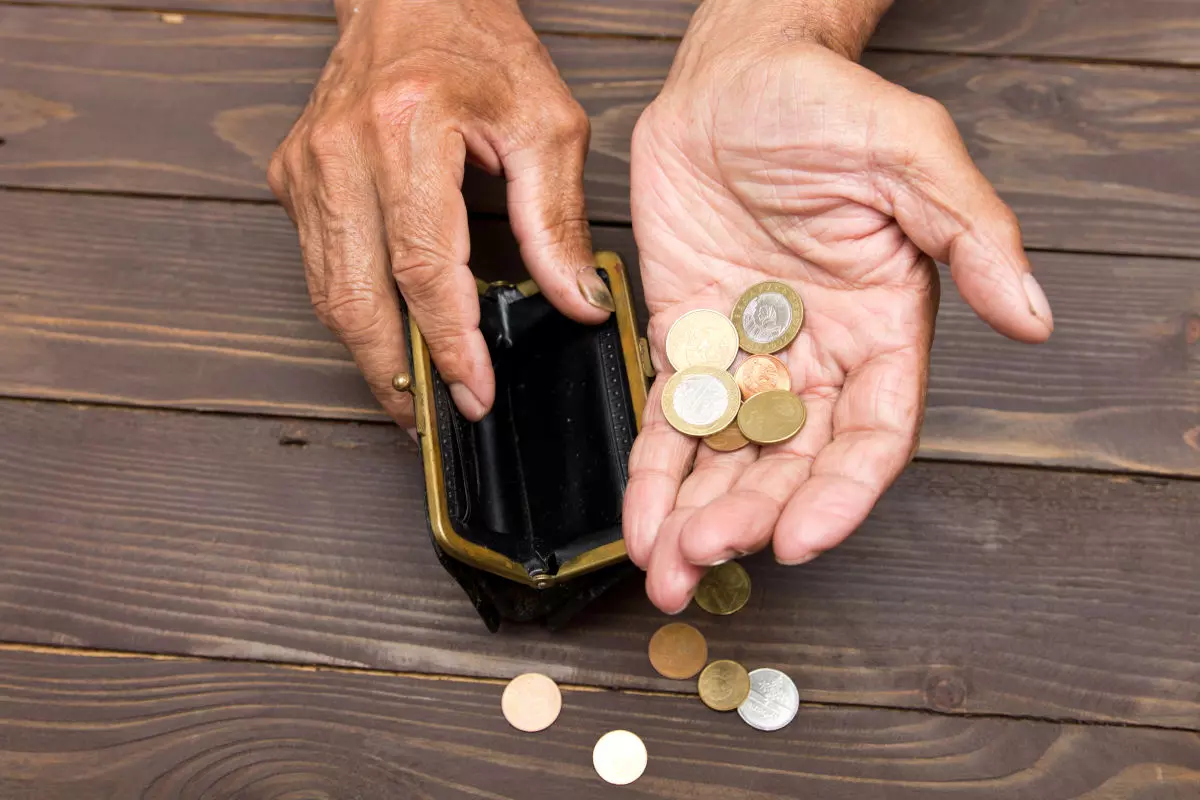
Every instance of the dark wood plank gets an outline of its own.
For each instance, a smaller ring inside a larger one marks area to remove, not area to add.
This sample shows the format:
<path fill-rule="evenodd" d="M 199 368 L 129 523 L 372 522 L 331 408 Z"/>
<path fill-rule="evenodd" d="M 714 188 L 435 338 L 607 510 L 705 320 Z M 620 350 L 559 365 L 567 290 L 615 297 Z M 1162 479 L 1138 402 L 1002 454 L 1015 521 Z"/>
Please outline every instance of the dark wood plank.
<path fill-rule="evenodd" d="M 309 310 L 294 233 L 282 211 L 273 207 L 0 190 L 0 393 L 11 396 L 352 419 L 384 419 L 346 354 Z M 1200 263 L 1182 260 L 1034 253 L 1033 260 L 1055 304 L 1059 328 L 1050 344 L 1035 348 L 1010 343 L 980 324 L 954 291 L 946 274 L 921 455 L 944 458 L 1200 475 Z M 504 220 L 473 220 L 474 269 L 494 278 L 521 263 Z M 616 250 L 635 264 L 636 250 L 630 229 L 599 224 L 594 231 L 597 247 Z"/>
<path fill-rule="evenodd" d="M 644 653 L 649 636 L 665 619 L 650 608 L 637 579 L 607 597 L 563 632 L 515 626 L 491 636 L 433 556 L 424 528 L 420 470 L 412 444 L 401 431 L 387 426 L 294 421 L 5 401 L 0 410 L 0 640 L 500 677 L 535 668 L 569 683 L 676 690 L 680 685 L 654 677 Z M 909 470 L 860 532 L 840 548 L 801 569 L 786 569 L 763 557 L 750 562 L 755 591 L 749 608 L 730 618 L 715 618 L 692 609 L 683 616 L 706 632 L 713 656 L 785 668 L 795 676 L 806 700 L 985 713 L 1040 715 L 1200 728 L 1200 591 L 1194 578 L 1200 569 L 1200 483 L 922 462 Z"/>
<path fill-rule="evenodd" d="M 0 85 L 8 86 L 0 136 L 0 185 L 76 188 L 269 200 L 263 173 L 271 151 L 300 110 L 333 38 L 332 27 L 318 23 L 194 18 L 181 25 L 164 25 L 152 14 L 0 7 Z M 1200 207 L 1200 161 L 1194 158 L 1193 122 L 1200 110 L 1200 71 L 877 53 L 866 62 L 891 79 L 941 100 L 952 110 L 978 162 L 1019 211 L 1031 246 L 1056 249 L 1182 255 L 1200 255 L 1200 228 L 1193 224 Z M 640 111 L 655 93 L 673 56 L 673 42 L 547 36 L 546 43 L 592 119 L 595 135 L 586 179 L 590 212 L 598 220 L 628 219 L 628 139 Z M 504 207 L 495 182 L 472 180 L 473 207 L 498 212 Z"/>
<path fill-rule="evenodd" d="M 964 719 L 888 710 L 805 705 L 792 726 L 769 735 L 751 731 L 735 715 L 710 712 L 694 698 L 565 689 L 563 712 L 551 731 L 536 736 L 513 731 L 499 714 L 502 685 L 228 663 L 78 655 L 0 649 L 0 791 L 6 797 L 39 800 L 101 796 L 180 800 L 211 797 L 608 798 L 619 793 L 591 770 L 591 749 L 608 729 L 631 729 L 643 738 L 650 756 L 647 771 L 627 792 L 642 798 L 729 797 L 764 800 L 812 796 L 835 800 L 924 797 L 1065 800 L 1069 798 L 1183 798 L 1200 786 L 1200 739 L 1188 732 L 994 719 Z"/>
<path fill-rule="evenodd" d="M 1035 0 L 1007 0 L 1003 2 L 948 0 L 899 0 L 885 17 L 872 43 L 873 47 L 940 52 L 1135 60 L 1147 62 L 1190 64 L 1200 63 L 1200 27 L 1192 0 Z M 607 34 L 677 38 L 683 34 L 699 0 L 522 0 L 521 5 L 532 26 L 542 32 Z M 257 13 L 334 18 L 331 0 L 106 0 L 105 6 L 231 13 Z M 97 5 L 93 0 L 33 0 L 48 5 Z"/>

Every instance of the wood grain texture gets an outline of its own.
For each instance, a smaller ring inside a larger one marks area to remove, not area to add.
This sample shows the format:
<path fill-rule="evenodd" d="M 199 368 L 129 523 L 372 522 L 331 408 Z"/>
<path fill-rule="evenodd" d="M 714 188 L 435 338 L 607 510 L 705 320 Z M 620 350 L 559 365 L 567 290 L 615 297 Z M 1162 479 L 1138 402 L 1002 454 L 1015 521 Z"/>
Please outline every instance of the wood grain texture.
<path fill-rule="evenodd" d="M 790 727 L 767 736 L 750 730 L 733 715 L 712 713 L 693 698 L 566 690 L 562 717 L 546 735 L 521 734 L 510 729 L 499 712 L 501 685 L 208 662 L 32 653 L 0 650 L 0 792 L 27 800 L 95 796 L 182 800 L 219 797 L 268 798 L 312 797 L 487 798 L 612 797 L 617 790 L 601 781 L 591 769 L 591 749 L 597 737 L 614 728 L 632 729 L 644 739 L 651 757 L 646 773 L 629 791 L 643 798 L 736 797 L 752 800 L 813 796 L 842 800 L 861 798 L 1059 798 L 1183 798 L 1200 786 L 1200 740 L 1186 732 L 1068 725 L 1020 720 L 962 719 L 900 711 L 806 706 Z"/>
<path fill-rule="evenodd" d="M 0 410 L 0 640 L 87 647 L 502 677 L 535 668 L 567 683 L 678 690 L 682 685 L 654 677 L 644 652 L 648 639 L 665 618 L 652 610 L 637 579 L 606 597 L 564 632 L 510 626 L 493 637 L 434 558 L 424 527 L 421 471 L 409 438 L 389 426 L 294 421 L 5 401 Z M 1107 720 L 1200 729 L 1200 590 L 1194 578 L 1200 569 L 1200 483 L 922 462 L 909 470 L 860 532 L 839 548 L 803 568 L 787 569 L 760 557 L 749 562 L 755 590 L 747 610 L 721 619 L 692 609 L 683 616 L 706 632 L 712 656 L 789 670 L 806 700 L 970 712 Z"/>
<path fill-rule="evenodd" d="M 885 17 L 871 43 L 873 47 L 940 52 L 1046 56 L 1189 64 L 1200 63 L 1200 26 L 1193 0 L 1007 0 L 1001 3 L 979 0 L 899 0 Z M 682 36 L 699 0 L 521 0 L 521 7 L 534 29 L 544 32 L 627 35 L 676 38 Z M 330 0 L 106 0 L 105 6 L 231 13 L 256 13 L 334 18 Z M 97 5 L 93 0 L 33 0 L 48 5 Z"/>
<path fill-rule="evenodd" d="M 310 312 L 294 231 L 282 211 L 275 207 L 0 190 L 0 395 L 348 419 L 384 419 L 343 349 Z M 1036 348 L 1008 342 L 979 322 L 953 289 L 946 273 L 921 454 L 944 458 L 1200 475 L 1200 263 L 1185 260 L 1033 253 L 1034 264 L 1055 306 L 1058 328 L 1050 343 Z M 473 224 L 473 268 L 486 278 L 511 277 L 521 258 L 503 220 L 476 219 Z M 596 225 L 595 246 L 619 251 L 634 265 L 637 251 L 629 228 Z"/>
<path fill-rule="evenodd" d="M 261 199 L 269 199 L 263 173 L 271 152 L 298 114 L 332 42 L 332 27 L 319 23 L 193 18 L 180 25 L 164 25 L 152 14 L 0 7 L 0 85 L 6 86 L 0 123 L 0 184 Z M 1194 158 L 1196 118 L 1200 117 L 1200 71 L 960 57 L 874 53 L 865 62 L 890 79 L 943 101 L 952 111 L 976 160 L 1020 214 L 1031 247 L 1173 255 L 1200 255 L 1200 228 L 1193 224 L 1200 207 L 1200 161 Z M 628 139 L 640 111 L 656 93 L 673 54 L 673 42 L 546 36 L 545 41 L 592 121 L 593 133 L 586 183 L 590 213 L 596 219 L 622 221 L 628 218 Z M 474 174 L 468 189 L 475 209 L 502 211 L 502 186 Z"/>
<path fill-rule="evenodd" d="M 536 736 L 513 731 L 500 714 L 501 685 L 212 662 L 72 655 L 1 650 L 0 655 L 0 790 L 8 799 L 53 800 L 82 797 L 135 797 L 151 800 L 334 798 L 611 798 L 619 793 L 654 798 L 735 797 L 753 800 L 816 797 L 832 800 L 946 798 L 1002 800 L 1163 800 L 1193 796 L 1200 787 L 1200 739 L 1187 732 L 1055 724 L 1022 720 L 966 719 L 889 710 L 804 706 L 791 726 L 768 736 L 748 729 L 735 715 L 710 712 L 695 698 L 565 690 L 563 713 L 550 731 Z M 604 732 L 630 728 L 644 740 L 651 758 L 643 777 L 624 792 L 602 782 L 591 769 L 591 747 Z"/>

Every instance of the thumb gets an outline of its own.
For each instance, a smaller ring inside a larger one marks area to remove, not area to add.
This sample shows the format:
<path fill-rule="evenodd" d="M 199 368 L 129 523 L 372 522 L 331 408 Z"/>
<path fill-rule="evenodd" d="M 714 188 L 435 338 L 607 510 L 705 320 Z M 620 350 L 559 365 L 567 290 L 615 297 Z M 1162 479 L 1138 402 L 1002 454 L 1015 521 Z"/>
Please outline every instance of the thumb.
<path fill-rule="evenodd" d="M 967 303 L 997 331 L 1017 340 L 1036 343 L 1046 340 L 1054 329 L 1051 309 L 1025 255 L 1017 219 L 972 160 L 949 113 L 937 102 L 921 97 L 920 114 L 925 117 L 908 130 L 918 132 L 916 143 L 909 141 L 885 167 L 893 215 L 905 233 L 920 249 L 942 263 L 949 263 L 955 282 Z"/>
<path fill-rule="evenodd" d="M 588 120 L 582 109 L 572 101 L 558 116 L 561 120 L 535 142 L 529 142 L 506 153 L 502 159 L 508 182 L 508 206 L 512 227 L 528 270 L 547 299 L 564 314 L 580 322 L 601 323 L 615 308 L 611 293 L 595 269 L 590 233 L 588 228 L 582 179 L 589 138 Z"/>

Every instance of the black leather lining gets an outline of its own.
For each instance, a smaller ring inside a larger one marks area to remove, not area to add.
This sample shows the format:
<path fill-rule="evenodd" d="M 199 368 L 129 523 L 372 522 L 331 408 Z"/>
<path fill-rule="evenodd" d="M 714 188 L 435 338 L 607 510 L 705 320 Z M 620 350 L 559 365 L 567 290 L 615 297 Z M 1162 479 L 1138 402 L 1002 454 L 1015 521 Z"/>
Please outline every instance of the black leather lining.
<path fill-rule="evenodd" d="M 434 372 L 434 399 L 449 514 L 453 527 L 461 536 L 524 565 L 531 575 L 556 572 L 562 564 L 580 554 L 621 538 L 621 514 L 629 454 L 637 431 L 616 318 L 597 326 L 582 325 L 562 316 L 540 293 L 526 298 L 512 286 L 500 286 L 481 297 L 481 328 L 492 358 L 498 387 L 492 413 L 474 425 L 457 412 L 446 386 Z M 544 619 L 556 625 L 629 571 L 627 565 L 603 570 L 548 590 L 536 590 L 459 563 L 439 551 L 443 564 L 460 581 L 493 631 L 502 619 Z"/>

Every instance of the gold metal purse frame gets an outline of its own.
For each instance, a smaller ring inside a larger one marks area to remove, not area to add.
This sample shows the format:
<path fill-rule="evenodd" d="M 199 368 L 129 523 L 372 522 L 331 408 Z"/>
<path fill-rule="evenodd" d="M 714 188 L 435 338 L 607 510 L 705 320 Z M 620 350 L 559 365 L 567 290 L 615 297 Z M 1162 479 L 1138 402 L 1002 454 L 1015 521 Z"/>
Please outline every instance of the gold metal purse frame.
<path fill-rule="evenodd" d="M 455 531 L 448 514 L 447 497 L 433 399 L 433 369 L 428 348 L 415 322 L 410 320 L 409 333 L 412 342 L 413 378 L 411 383 L 417 430 L 425 446 L 421 447 L 432 533 L 438 545 L 447 553 L 456 559 L 491 573 L 537 588 L 545 588 L 623 560 L 627 556 L 624 541 L 618 540 L 581 554 L 563 564 L 554 575 L 543 574 L 531 576 L 524 567 L 497 552 L 467 540 Z M 627 278 L 622 262 L 616 253 L 601 250 L 595 254 L 596 267 L 607 275 L 616 307 L 616 320 L 633 404 L 636 426 L 640 431 L 647 392 L 646 379 L 653 377 L 646 340 L 637 336 L 637 325 Z M 525 297 L 540 291 L 531 279 L 515 285 Z M 506 282 L 491 284 L 477 281 L 481 295 L 492 285 L 513 285 Z"/>

